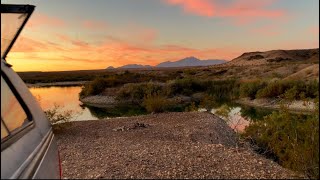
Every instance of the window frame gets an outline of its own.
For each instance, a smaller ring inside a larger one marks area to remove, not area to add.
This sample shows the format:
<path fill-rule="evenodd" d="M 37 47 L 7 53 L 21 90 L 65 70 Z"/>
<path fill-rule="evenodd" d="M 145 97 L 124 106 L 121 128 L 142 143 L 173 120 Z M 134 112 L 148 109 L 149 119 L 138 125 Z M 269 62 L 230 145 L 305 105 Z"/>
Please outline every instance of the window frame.
<path fill-rule="evenodd" d="M 12 131 L 9 130 L 1 114 L 1 120 L 8 132 L 8 136 L 7 136 L 2 139 L 1 140 L 1 151 L 5 149 L 9 146 L 17 141 L 24 135 L 36 126 L 35 125 L 34 119 L 31 113 L 31 112 L 26 104 L 23 100 L 19 93 L 11 82 L 7 75 L 1 70 L 1 76 L 7 84 L 9 88 L 15 97 L 22 108 L 26 114 L 27 115 L 27 119 L 29 122 L 17 128 Z"/>

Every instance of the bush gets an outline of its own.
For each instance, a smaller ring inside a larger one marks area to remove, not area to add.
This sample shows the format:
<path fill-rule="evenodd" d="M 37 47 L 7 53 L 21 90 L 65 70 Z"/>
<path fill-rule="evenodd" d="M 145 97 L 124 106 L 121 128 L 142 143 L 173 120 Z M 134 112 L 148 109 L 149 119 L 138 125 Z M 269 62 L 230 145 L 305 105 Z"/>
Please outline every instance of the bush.
<path fill-rule="evenodd" d="M 148 83 L 126 84 L 122 87 L 120 89 L 118 93 L 116 98 L 119 100 L 128 100 L 136 104 L 141 104 L 145 96 L 149 94 L 153 94 L 157 92 L 162 92 L 162 85 L 158 84 L 160 83 L 154 83 L 150 82 Z"/>
<path fill-rule="evenodd" d="M 239 85 L 238 81 L 234 80 L 219 80 L 217 81 L 212 81 L 207 83 L 206 86 L 208 87 L 207 91 L 210 96 L 217 102 L 222 103 L 220 102 L 225 102 L 230 100 L 238 98 L 239 94 Z"/>
<path fill-rule="evenodd" d="M 198 109 L 195 103 L 196 102 L 191 102 L 191 104 L 185 108 L 185 111 L 190 112 L 197 111 Z"/>
<path fill-rule="evenodd" d="M 83 87 L 81 92 L 80 93 L 80 97 L 92 95 L 96 95 L 102 93 L 105 89 L 107 86 L 109 82 L 104 78 L 97 78 L 87 84 Z"/>
<path fill-rule="evenodd" d="M 257 91 L 265 87 L 266 85 L 266 83 L 259 80 L 257 81 L 242 83 L 240 86 L 240 97 L 249 97 L 251 99 L 255 99 Z"/>
<path fill-rule="evenodd" d="M 319 103 L 317 103 L 317 108 L 313 114 L 309 116 L 299 115 L 290 114 L 284 106 L 280 112 L 275 112 L 265 117 L 263 121 L 257 121 L 250 124 L 245 130 L 243 136 L 259 147 L 258 151 L 266 154 L 272 157 L 282 165 L 285 167 L 304 173 L 311 178 L 319 178 L 319 116 L 318 111 L 319 107 Z"/>
<path fill-rule="evenodd" d="M 72 111 L 62 111 L 62 107 L 55 104 L 54 107 L 54 108 L 44 111 L 46 116 L 51 124 L 54 132 L 57 132 L 62 130 L 68 126 L 72 116 Z"/>
<path fill-rule="evenodd" d="M 168 93 L 169 96 L 173 96 L 178 94 L 187 95 L 187 96 L 197 92 L 205 91 L 210 83 L 210 81 L 203 81 L 187 78 L 183 78 L 185 79 L 178 79 L 169 84 L 168 87 L 170 91 Z"/>
<path fill-rule="evenodd" d="M 143 101 L 143 105 L 149 113 L 158 113 L 166 111 L 170 105 L 170 104 L 169 100 L 158 92 L 156 93 L 149 94 L 145 96 Z"/>
<path fill-rule="evenodd" d="M 319 88 L 319 82 L 316 81 L 306 82 L 294 80 L 281 80 L 279 81 L 271 82 L 265 87 L 259 90 L 256 95 L 257 98 L 269 98 L 280 97 L 285 98 L 285 96 L 287 96 L 293 99 L 298 100 L 300 99 L 300 94 L 303 93 L 306 98 L 313 98 L 317 97 Z"/>

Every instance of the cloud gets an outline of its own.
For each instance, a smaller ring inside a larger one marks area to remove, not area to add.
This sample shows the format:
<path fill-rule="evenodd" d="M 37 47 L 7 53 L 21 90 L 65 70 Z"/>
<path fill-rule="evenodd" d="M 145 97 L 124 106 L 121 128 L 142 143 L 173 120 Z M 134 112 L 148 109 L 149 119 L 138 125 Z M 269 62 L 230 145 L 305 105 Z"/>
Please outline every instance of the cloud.
<path fill-rule="evenodd" d="M 27 24 L 27 25 L 29 28 L 33 28 L 42 26 L 57 27 L 65 27 L 66 25 L 65 21 L 61 19 L 54 17 L 52 17 L 42 13 L 35 13 L 34 16 L 31 17 Z"/>
<path fill-rule="evenodd" d="M 99 30 L 103 30 L 107 28 L 108 27 L 106 22 L 102 21 L 84 20 L 86 21 L 84 21 L 81 23 L 82 27 L 84 27 L 88 29 Z"/>
<path fill-rule="evenodd" d="M 66 50 L 59 45 L 59 44 L 51 42 L 52 41 L 45 41 L 29 38 L 31 37 L 22 36 L 20 37 L 19 37 L 13 46 L 11 52 L 34 52 L 53 51 L 64 51 Z"/>
<path fill-rule="evenodd" d="M 274 3 L 274 0 L 238 0 L 232 1 L 228 3 L 221 3 L 221 1 L 215 0 L 164 0 L 164 2 L 170 5 L 177 5 L 181 6 L 186 13 L 194 14 L 196 15 L 208 17 L 227 18 L 231 19 L 234 23 L 238 25 L 250 23 L 262 19 L 266 19 L 283 18 L 286 16 L 286 12 L 283 10 L 279 10 L 269 9 L 268 7 Z"/>
<path fill-rule="evenodd" d="M 63 41 L 71 44 L 80 48 L 89 48 L 89 44 L 86 42 L 82 40 L 75 39 L 69 36 L 61 34 L 55 33 L 57 34 L 55 34 L 57 38 Z"/>
<path fill-rule="evenodd" d="M 202 16 L 212 17 L 214 14 L 214 5 L 211 1 L 207 0 L 166 0 L 167 3 L 171 5 L 178 5 L 182 6 L 184 11 L 188 13 L 194 14 Z"/>

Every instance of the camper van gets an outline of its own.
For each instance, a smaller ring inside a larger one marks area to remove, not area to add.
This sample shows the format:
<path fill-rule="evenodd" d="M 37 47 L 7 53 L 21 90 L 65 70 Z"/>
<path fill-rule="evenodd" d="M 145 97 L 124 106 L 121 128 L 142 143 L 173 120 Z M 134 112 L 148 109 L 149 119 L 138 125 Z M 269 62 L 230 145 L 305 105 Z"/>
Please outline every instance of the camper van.
<path fill-rule="evenodd" d="M 6 61 L 6 57 L 34 10 L 36 6 L 30 5 L 16 5 L 1 4 L 1 179 L 61 179 L 61 166 L 58 149 L 51 125 L 38 103 L 29 90 L 26 85 L 13 69 L 11 63 Z"/>

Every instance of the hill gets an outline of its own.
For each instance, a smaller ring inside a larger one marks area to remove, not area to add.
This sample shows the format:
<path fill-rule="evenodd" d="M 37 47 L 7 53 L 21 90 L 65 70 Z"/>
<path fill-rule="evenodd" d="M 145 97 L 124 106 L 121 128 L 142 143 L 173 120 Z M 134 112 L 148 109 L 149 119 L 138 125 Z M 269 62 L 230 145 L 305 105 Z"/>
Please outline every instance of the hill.
<path fill-rule="evenodd" d="M 121 69 L 127 69 L 142 68 L 150 68 L 153 66 L 147 65 L 133 64 L 127 64 L 129 65 L 125 65 L 118 68 Z"/>
<path fill-rule="evenodd" d="M 228 65 L 236 65 L 240 66 L 249 65 L 254 65 L 271 64 L 275 63 L 284 62 L 288 63 L 293 62 L 295 63 L 300 62 L 308 63 L 315 62 L 319 62 L 319 48 L 315 49 L 311 49 L 291 50 L 274 50 L 262 52 L 247 52 L 227 63 L 225 64 Z"/>

